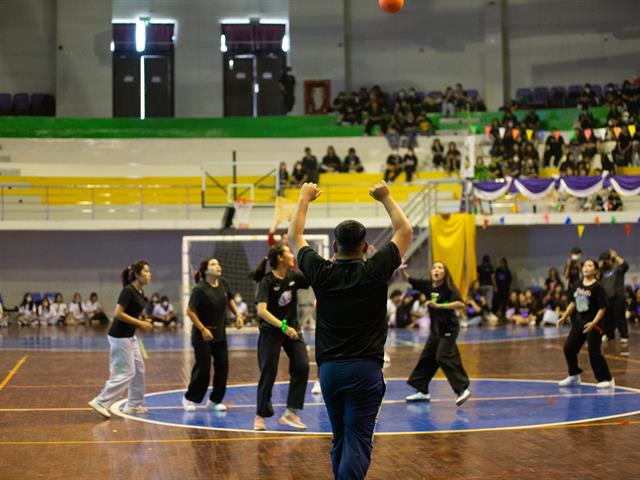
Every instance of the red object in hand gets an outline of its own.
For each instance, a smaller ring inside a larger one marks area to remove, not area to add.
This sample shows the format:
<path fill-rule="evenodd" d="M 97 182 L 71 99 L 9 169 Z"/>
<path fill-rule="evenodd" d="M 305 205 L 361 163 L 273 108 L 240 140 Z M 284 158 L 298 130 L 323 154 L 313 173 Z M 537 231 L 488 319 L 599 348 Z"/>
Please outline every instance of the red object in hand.
<path fill-rule="evenodd" d="M 379 6 L 384 12 L 393 14 L 399 12 L 403 8 L 404 4 L 404 0 L 378 0 Z"/>

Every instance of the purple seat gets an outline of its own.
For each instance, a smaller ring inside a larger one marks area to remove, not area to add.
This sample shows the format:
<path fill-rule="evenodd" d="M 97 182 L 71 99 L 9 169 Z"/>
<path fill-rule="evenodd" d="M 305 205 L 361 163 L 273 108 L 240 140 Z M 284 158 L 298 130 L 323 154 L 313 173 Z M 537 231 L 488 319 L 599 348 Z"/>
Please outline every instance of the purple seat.
<path fill-rule="evenodd" d="M 43 298 L 47 298 L 52 302 L 56 301 L 55 300 L 56 294 L 57 296 L 58 292 L 44 292 L 43 294 Z"/>
<path fill-rule="evenodd" d="M 31 292 L 32 296 L 32 299 L 35 304 L 39 306 L 42 301 L 42 297 L 41 293 L 37 292 Z"/>
<path fill-rule="evenodd" d="M 572 85 L 568 87 L 567 106 L 572 107 L 577 106 L 578 99 L 582 93 L 583 87 L 579 85 Z"/>
<path fill-rule="evenodd" d="M 479 97 L 479 93 L 478 90 L 474 89 L 470 89 L 465 91 L 466 96 L 473 99 L 477 99 Z"/>
<path fill-rule="evenodd" d="M 53 96 L 48 94 L 38 94 L 34 93 L 31 97 L 31 114 L 35 116 L 55 116 L 55 100 Z"/>
<path fill-rule="evenodd" d="M 561 108 L 565 107 L 566 103 L 567 91 L 566 87 L 562 86 L 555 86 L 550 89 L 549 107 L 554 108 Z"/>
<path fill-rule="evenodd" d="M 518 88 L 516 91 L 516 100 L 520 106 L 525 107 L 529 105 L 533 98 L 533 91 L 529 88 Z"/>
<path fill-rule="evenodd" d="M 535 108 L 547 108 L 549 99 L 549 89 L 546 87 L 535 87 L 533 91 L 533 98 L 531 102 L 531 106 Z"/>
<path fill-rule="evenodd" d="M 12 107 L 11 98 L 11 94 L 5 93 L 0 93 L 0 115 L 11 115 Z"/>
<path fill-rule="evenodd" d="M 16 93 L 13 97 L 13 103 L 12 110 L 14 115 L 30 115 L 30 102 L 29 95 L 25 93 Z"/>
<path fill-rule="evenodd" d="M 591 88 L 597 98 L 602 98 L 603 92 L 601 85 L 593 84 L 591 84 Z"/>

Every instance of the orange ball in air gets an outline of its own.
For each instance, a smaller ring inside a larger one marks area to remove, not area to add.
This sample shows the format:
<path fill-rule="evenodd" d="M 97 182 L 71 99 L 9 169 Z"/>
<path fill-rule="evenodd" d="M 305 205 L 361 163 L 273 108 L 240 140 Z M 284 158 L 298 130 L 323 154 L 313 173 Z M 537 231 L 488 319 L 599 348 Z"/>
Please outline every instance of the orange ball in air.
<path fill-rule="evenodd" d="M 404 0 L 378 0 L 379 6 L 384 12 L 389 13 L 397 13 L 403 8 L 404 4 Z"/>

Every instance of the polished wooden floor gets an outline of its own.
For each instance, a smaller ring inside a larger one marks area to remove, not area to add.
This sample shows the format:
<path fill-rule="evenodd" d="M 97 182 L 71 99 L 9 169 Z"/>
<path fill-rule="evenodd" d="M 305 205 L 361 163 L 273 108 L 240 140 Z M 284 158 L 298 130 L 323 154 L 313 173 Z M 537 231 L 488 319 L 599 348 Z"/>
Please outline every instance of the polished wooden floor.
<path fill-rule="evenodd" d="M 329 438 L 321 435 L 302 436 L 211 431 L 157 425 L 116 417 L 106 421 L 86 406 L 102 387 L 107 375 L 108 355 L 107 351 L 59 351 L 4 349 L 0 348 L 0 479 L 7 479 L 246 479 L 330 479 Z M 640 478 L 638 446 L 640 442 L 640 415 L 598 421 L 521 430 L 380 436 L 376 438 L 369 479 L 614 479 Z M 567 375 L 560 338 L 472 344 L 461 346 L 465 365 L 471 377 L 555 380 Z M 153 352 L 147 363 L 147 392 L 184 388 L 192 365 L 191 351 Z M 640 330 L 633 328 L 628 356 L 623 356 L 618 342 L 610 343 L 605 350 L 609 364 L 619 386 L 640 387 Z M 230 384 L 255 382 L 258 376 L 255 350 L 231 351 Z M 407 377 L 419 353 L 418 347 L 392 347 L 392 362 L 384 373 L 391 377 Z M 593 382 L 585 350 L 580 362 L 587 367 L 582 379 Z M 33 334 L 32 329 L 1 331 L 2 336 Z M 280 365 L 279 379 L 286 380 L 288 363 L 284 357 Z M 105 335 L 103 330 L 82 328 L 82 334 Z M 67 333 L 74 336 L 80 327 Z M 522 410 L 523 416 L 536 414 Z"/>

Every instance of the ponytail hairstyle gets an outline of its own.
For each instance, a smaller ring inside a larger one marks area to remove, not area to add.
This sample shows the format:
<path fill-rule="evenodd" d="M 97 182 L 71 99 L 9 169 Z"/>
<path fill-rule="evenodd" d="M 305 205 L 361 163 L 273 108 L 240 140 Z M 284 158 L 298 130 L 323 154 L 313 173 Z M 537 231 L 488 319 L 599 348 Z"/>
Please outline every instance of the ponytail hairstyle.
<path fill-rule="evenodd" d="M 121 278 L 123 286 L 126 286 L 132 283 L 142 271 L 144 267 L 150 265 L 144 260 L 139 260 L 124 269 L 121 274 Z"/>
<path fill-rule="evenodd" d="M 194 279 L 196 283 L 201 282 L 199 281 L 204 281 L 206 277 L 206 273 L 208 269 L 208 265 L 210 261 L 215 259 L 215 257 L 211 257 L 201 261 L 199 266 L 198 268 L 194 274 Z"/>
<path fill-rule="evenodd" d="M 283 255 L 285 246 L 281 242 L 276 244 L 270 248 L 267 254 L 263 259 L 258 265 L 254 271 L 249 274 L 249 278 L 256 282 L 256 283 L 260 282 L 266 273 L 267 262 L 272 269 L 277 268 L 278 264 L 278 257 Z"/>

